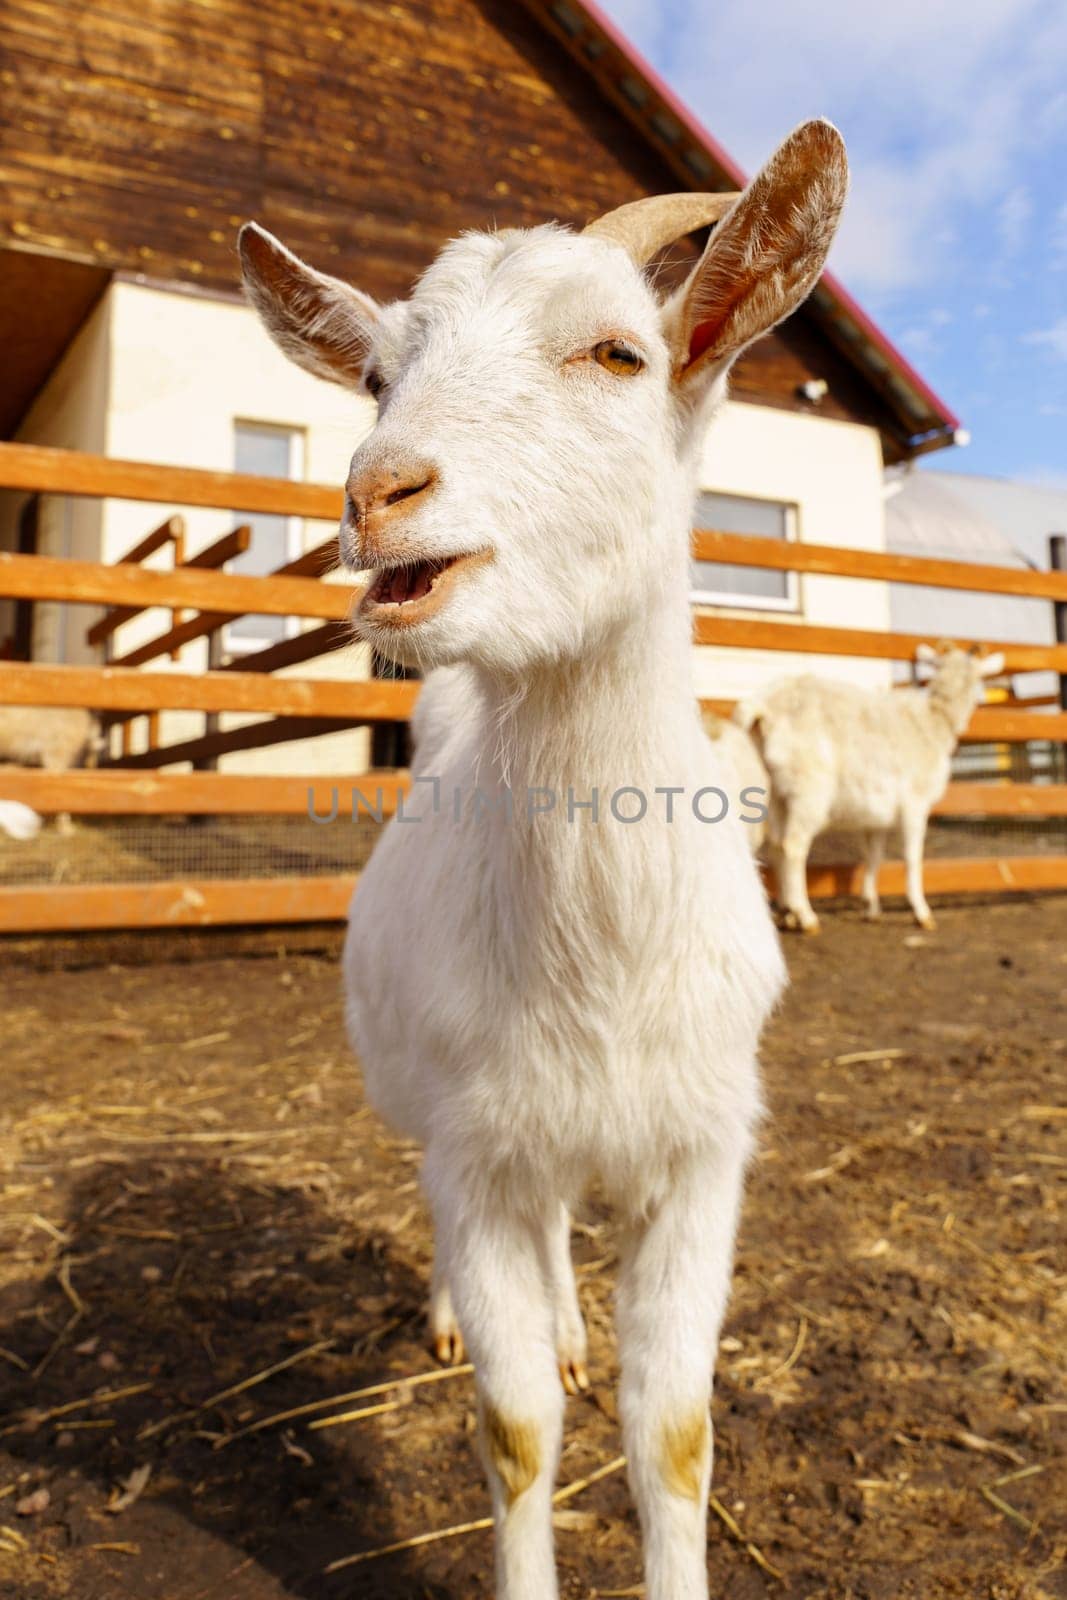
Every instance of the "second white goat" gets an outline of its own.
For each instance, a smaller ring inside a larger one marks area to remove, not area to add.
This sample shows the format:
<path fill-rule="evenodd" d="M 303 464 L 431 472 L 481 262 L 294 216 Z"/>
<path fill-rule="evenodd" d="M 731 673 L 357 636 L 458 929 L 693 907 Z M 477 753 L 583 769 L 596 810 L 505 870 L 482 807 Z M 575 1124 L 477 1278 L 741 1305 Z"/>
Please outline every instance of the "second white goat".
<path fill-rule="evenodd" d="M 865 853 L 864 896 L 870 918 L 880 915 L 878 875 L 890 831 L 901 831 L 905 856 L 907 898 L 917 922 L 926 929 L 935 926 L 923 889 L 923 852 L 928 815 L 947 785 L 952 754 L 982 692 L 982 681 L 1003 671 L 1003 657 L 920 645 L 919 658 L 934 665 L 934 673 L 925 689 L 872 690 L 811 675 L 783 680 L 743 701 L 734 711 L 735 720 L 755 737 L 772 783 L 768 831 L 786 923 L 812 934 L 820 927 L 807 893 L 806 862 L 816 836 L 828 830 L 862 835 Z"/>

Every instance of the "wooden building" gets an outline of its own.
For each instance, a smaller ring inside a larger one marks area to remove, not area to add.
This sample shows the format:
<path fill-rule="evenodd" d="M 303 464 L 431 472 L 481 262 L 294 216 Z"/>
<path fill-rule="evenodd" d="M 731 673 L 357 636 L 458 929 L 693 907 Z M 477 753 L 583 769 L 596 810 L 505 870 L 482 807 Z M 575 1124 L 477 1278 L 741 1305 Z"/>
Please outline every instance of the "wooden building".
<path fill-rule="evenodd" d="M 292 369 L 267 342 L 239 297 L 235 230 L 254 216 L 310 261 L 384 298 L 402 295 L 446 238 L 467 227 L 531 225 L 552 218 L 575 224 L 639 195 L 680 188 L 735 189 L 742 175 L 594 6 L 574 0 L 116 0 L 88 7 L 66 0 L 7 0 L 0 23 L 0 337 L 5 354 L 0 436 L 152 461 L 340 482 L 355 441 L 374 419 L 369 406 Z M 958 422 L 838 284 L 826 276 L 807 305 L 738 364 L 729 405 L 712 432 L 697 515 L 704 526 L 869 549 L 883 549 L 882 467 L 952 442 Z M 883 586 L 809 575 L 709 568 L 694 571 L 694 603 L 741 616 L 773 610 L 784 618 L 886 627 L 889 601 Z M 34 509 L 9 494 L 0 506 L 0 547 L 115 560 L 145 531 L 143 506 L 49 501 Z M 59 606 L 40 605 L 31 623 L 0 601 L 0 652 L 56 660 L 91 660 L 93 649 Z M 231 570 L 264 572 L 323 539 L 328 528 L 261 516 Z M 761 658 L 700 650 L 699 683 L 728 694 L 750 685 Z M 284 619 L 248 619 L 225 640 L 235 654 L 288 628 Z M 190 512 L 188 547 L 194 552 L 234 523 L 218 513 Z M 841 673 L 877 682 L 885 663 L 840 662 Z M 334 764 L 324 738 L 307 762 Z M 764 664 L 766 671 L 790 670 L 781 653 Z"/>

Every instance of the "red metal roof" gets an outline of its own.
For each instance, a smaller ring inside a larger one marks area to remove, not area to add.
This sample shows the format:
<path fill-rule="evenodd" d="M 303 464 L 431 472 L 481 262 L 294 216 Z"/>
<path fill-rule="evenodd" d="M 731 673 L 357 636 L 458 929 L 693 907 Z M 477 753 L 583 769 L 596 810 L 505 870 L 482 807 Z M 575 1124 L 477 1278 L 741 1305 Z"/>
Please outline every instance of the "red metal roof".
<path fill-rule="evenodd" d="M 531 12 L 557 37 L 626 116 L 640 127 L 692 187 L 744 187 L 747 176 L 594 0 L 523 0 Z M 951 445 L 960 421 L 835 277 L 828 272 L 823 275 L 807 306 L 840 349 L 880 392 L 897 414 L 910 454 Z M 611 69 L 621 61 L 633 72 L 633 83 Z"/>

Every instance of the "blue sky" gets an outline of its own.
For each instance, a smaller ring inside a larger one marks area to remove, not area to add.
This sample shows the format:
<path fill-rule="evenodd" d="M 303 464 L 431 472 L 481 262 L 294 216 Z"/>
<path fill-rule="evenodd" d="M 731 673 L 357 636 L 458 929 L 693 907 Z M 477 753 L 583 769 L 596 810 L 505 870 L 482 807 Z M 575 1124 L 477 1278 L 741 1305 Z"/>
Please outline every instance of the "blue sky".
<path fill-rule="evenodd" d="M 792 125 L 815 113 L 829 116 L 845 133 L 853 171 L 850 201 L 829 265 L 972 433 L 969 447 L 936 453 L 928 465 L 1067 486 L 1067 4 L 1062 0 L 897 0 L 885 6 L 843 0 L 600 0 L 609 14 L 727 150 L 751 173 Z"/>

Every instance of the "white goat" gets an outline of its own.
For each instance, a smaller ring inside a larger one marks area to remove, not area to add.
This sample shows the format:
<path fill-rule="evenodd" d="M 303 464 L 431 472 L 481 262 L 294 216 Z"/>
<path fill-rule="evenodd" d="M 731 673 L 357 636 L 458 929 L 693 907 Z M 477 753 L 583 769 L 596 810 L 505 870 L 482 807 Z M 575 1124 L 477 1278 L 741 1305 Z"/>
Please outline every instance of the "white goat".
<path fill-rule="evenodd" d="M 78 765 L 93 746 L 96 738 L 96 721 L 90 711 L 79 708 L 15 706 L 0 706 L 0 761 L 40 767 L 53 772 L 66 771 Z"/>
<path fill-rule="evenodd" d="M 982 693 L 982 681 L 1003 671 L 1003 655 L 982 656 L 955 648 L 919 646 L 918 659 L 934 663 L 934 673 L 925 689 L 872 690 L 811 676 L 783 680 L 743 702 L 734 711 L 735 720 L 755 736 L 772 784 L 768 828 L 786 922 L 812 934 L 820 927 L 807 895 L 806 864 L 814 838 L 827 829 L 862 834 L 865 850 L 864 896 L 871 919 L 880 915 L 878 875 L 889 831 L 899 829 L 903 835 L 907 898 L 918 924 L 931 930 L 935 924 L 924 895 L 922 873 L 925 832 L 930 809 L 947 787 L 952 753 Z"/>
<path fill-rule="evenodd" d="M 436 1316 L 450 1317 L 447 1287 L 476 1368 L 481 1442 L 494 1504 L 499 1600 L 553 1600 L 552 1494 L 560 1447 L 564 1369 L 574 1382 L 584 1358 L 564 1209 L 597 1178 L 623 1221 L 618 1297 L 623 1435 L 644 1530 L 649 1600 L 698 1600 L 707 1594 L 705 1524 L 711 1467 L 710 1388 L 745 1166 L 760 1105 L 756 1055 L 759 1031 L 783 984 L 782 958 L 758 875 L 734 817 L 707 826 L 718 807 L 698 793 L 725 780 L 712 745 L 702 736 L 690 679 L 689 530 L 699 446 L 736 354 L 802 302 L 821 271 L 847 187 L 844 147 L 831 125 L 811 122 L 795 132 L 741 198 L 689 194 L 634 202 L 577 235 L 557 226 L 466 236 L 447 245 L 407 301 L 384 306 L 305 265 L 255 226 L 241 232 L 246 285 L 271 334 L 301 364 L 379 397 L 379 424 L 353 457 L 340 543 L 348 565 L 375 574 L 357 607 L 358 628 L 379 651 L 409 665 L 463 664 L 422 691 L 438 703 L 418 770 L 413 799 L 381 838 L 354 901 L 344 965 L 349 1027 L 374 1105 L 427 1148 L 422 1176 L 438 1232 Z M 721 217 L 690 280 L 663 304 L 641 268 L 657 247 Z"/>
<path fill-rule="evenodd" d="M 101 742 L 96 719 L 90 711 L 80 708 L 16 706 L 0 706 L 0 761 L 39 767 L 51 772 L 63 772 L 77 766 L 98 749 Z M 9 813 L 10 826 L 0 816 L 0 825 L 15 838 L 30 839 L 39 831 L 40 818 L 26 807 L 20 807 L 18 812 Z M 70 832 L 72 825 L 69 813 L 62 812 L 55 817 L 60 832 Z"/>

